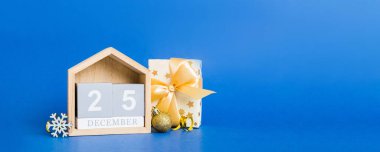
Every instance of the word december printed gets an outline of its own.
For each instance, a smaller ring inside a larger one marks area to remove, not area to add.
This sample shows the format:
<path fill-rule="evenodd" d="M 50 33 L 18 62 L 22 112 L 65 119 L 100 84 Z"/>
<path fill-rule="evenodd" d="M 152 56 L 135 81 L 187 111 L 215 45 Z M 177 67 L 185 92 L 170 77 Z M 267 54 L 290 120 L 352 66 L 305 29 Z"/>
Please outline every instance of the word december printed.
<path fill-rule="evenodd" d="M 113 117 L 111 118 L 85 118 L 77 119 L 78 123 L 77 124 L 78 129 L 90 129 L 107 128 L 111 128 L 130 127 L 143 127 L 144 125 L 144 117 Z"/>

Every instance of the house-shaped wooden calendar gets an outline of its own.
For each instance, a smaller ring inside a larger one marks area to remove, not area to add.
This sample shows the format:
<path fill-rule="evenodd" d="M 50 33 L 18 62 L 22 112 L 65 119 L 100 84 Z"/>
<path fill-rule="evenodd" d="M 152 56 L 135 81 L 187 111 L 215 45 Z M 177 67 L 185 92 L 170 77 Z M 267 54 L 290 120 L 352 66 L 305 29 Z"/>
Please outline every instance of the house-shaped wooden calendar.
<path fill-rule="evenodd" d="M 138 63 L 115 49 L 110 47 L 105 49 L 76 65 L 68 70 L 68 121 L 74 125 L 69 131 L 69 136 L 93 135 L 116 134 L 145 133 L 151 133 L 151 128 L 150 73 L 148 69 Z"/>

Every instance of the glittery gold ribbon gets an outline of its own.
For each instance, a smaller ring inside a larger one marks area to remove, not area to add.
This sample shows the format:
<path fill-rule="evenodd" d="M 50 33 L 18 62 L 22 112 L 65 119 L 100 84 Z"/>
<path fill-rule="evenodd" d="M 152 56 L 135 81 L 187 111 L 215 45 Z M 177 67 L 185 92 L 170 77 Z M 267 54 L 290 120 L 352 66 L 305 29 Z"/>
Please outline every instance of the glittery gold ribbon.
<path fill-rule="evenodd" d="M 175 127 L 179 125 L 181 120 L 181 116 L 178 110 L 176 94 L 178 92 L 182 93 L 194 99 L 200 99 L 215 92 L 210 90 L 202 89 L 202 78 L 197 73 L 191 66 L 191 61 L 185 59 L 175 58 L 171 58 L 169 62 L 170 73 L 171 83 L 166 83 L 157 79 L 153 78 L 151 82 L 152 84 L 151 89 L 152 101 L 158 100 L 157 108 L 162 112 L 168 113 L 172 121 L 172 126 Z"/>
<path fill-rule="evenodd" d="M 179 125 L 175 128 L 172 130 L 177 130 L 181 128 L 185 128 L 183 129 L 187 131 L 191 131 L 193 130 L 194 122 L 194 121 L 192 116 L 188 117 L 184 116 L 181 116 Z M 187 120 L 190 119 L 191 123 L 187 129 Z"/>

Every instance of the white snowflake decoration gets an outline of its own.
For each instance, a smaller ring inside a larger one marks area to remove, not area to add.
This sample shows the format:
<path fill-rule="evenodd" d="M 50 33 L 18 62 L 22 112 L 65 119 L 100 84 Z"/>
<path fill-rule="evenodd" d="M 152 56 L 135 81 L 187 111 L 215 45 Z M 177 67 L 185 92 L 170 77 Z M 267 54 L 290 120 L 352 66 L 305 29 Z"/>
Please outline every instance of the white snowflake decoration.
<path fill-rule="evenodd" d="M 67 123 L 67 115 L 63 113 L 61 113 L 61 117 L 57 116 L 56 117 L 56 113 L 52 113 L 54 114 L 50 114 L 52 115 L 49 117 L 53 119 L 49 122 L 49 120 L 46 124 L 46 131 L 49 132 L 51 127 L 53 131 L 51 134 L 52 136 L 57 138 L 59 134 L 62 134 L 62 137 L 67 137 L 68 135 L 68 129 L 71 128 L 72 124 L 71 123 Z"/>

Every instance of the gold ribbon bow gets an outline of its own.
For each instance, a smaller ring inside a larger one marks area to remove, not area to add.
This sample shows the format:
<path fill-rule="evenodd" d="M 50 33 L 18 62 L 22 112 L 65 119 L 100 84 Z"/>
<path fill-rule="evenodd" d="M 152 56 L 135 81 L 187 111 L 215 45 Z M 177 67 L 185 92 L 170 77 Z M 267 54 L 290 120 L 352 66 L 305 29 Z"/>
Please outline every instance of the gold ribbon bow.
<path fill-rule="evenodd" d="M 215 92 L 210 90 L 202 89 L 202 79 L 192 67 L 189 60 L 176 58 L 171 58 L 169 62 L 170 73 L 171 83 L 166 83 L 157 79 L 152 78 L 152 94 L 151 92 L 152 97 L 152 101 L 158 100 L 157 108 L 161 111 L 169 114 L 172 121 L 172 126 L 178 126 L 180 122 L 181 116 L 178 110 L 176 94 L 178 92 L 182 93 L 194 99 L 200 99 Z"/>

